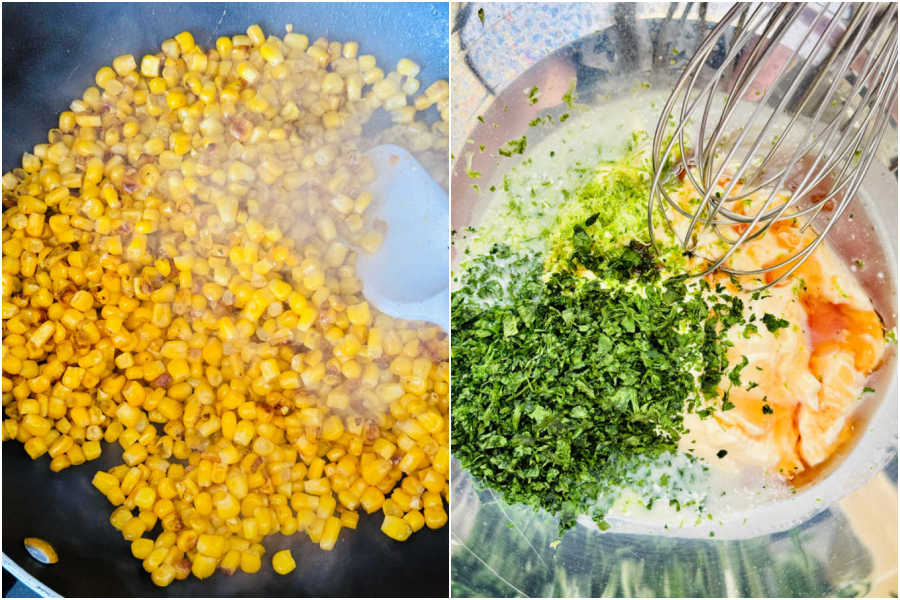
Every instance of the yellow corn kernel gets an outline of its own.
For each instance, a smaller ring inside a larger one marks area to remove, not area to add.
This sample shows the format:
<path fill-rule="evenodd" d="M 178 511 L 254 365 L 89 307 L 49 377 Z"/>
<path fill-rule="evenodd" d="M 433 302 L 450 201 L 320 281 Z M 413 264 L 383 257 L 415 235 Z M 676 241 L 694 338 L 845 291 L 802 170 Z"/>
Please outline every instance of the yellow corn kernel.
<path fill-rule="evenodd" d="M 112 66 L 118 75 L 123 77 L 134 71 L 137 67 L 134 55 L 128 54 L 116 57 L 113 61 Z"/>
<path fill-rule="evenodd" d="M 157 55 L 146 55 L 142 58 L 141 65 L 141 74 L 148 78 L 153 78 L 158 77 L 160 68 L 161 60 Z"/>
<path fill-rule="evenodd" d="M 296 51 L 301 52 L 305 51 L 309 45 L 309 41 L 306 35 L 295 33 L 286 33 L 283 39 L 284 44 L 289 48 Z"/>
<path fill-rule="evenodd" d="M 424 514 L 425 524 L 432 529 L 437 529 L 442 527 L 447 523 L 448 517 L 442 506 L 434 506 L 430 507 L 425 507 Z"/>
<path fill-rule="evenodd" d="M 419 73 L 420 69 L 419 65 L 407 58 L 403 58 L 397 63 L 396 70 L 400 75 L 408 77 L 415 77 Z"/>
<path fill-rule="evenodd" d="M 153 540 L 141 537 L 132 541 L 131 548 L 132 555 L 136 558 L 142 560 L 148 557 L 155 547 Z"/>
<path fill-rule="evenodd" d="M 283 575 L 290 573 L 297 567 L 289 548 L 275 553 L 272 559 L 272 566 L 276 573 Z"/>
<path fill-rule="evenodd" d="M 89 461 L 94 460 L 100 456 L 102 452 L 101 446 L 99 440 L 91 440 L 85 442 L 82 449 L 86 460 Z"/>
<path fill-rule="evenodd" d="M 46 444 L 42 438 L 36 436 L 30 438 L 25 442 L 24 447 L 27 454 L 34 460 L 46 453 L 48 449 Z"/>
<path fill-rule="evenodd" d="M 122 526 L 121 531 L 123 538 L 130 541 L 138 539 L 146 530 L 146 524 L 138 517 L 132 517 Z"/>
<path fill-rule="evenodd" d="M 187 31 L 184 31 L 174 36 L 175 41 L 177 42 L 182 55 L 183 55 L 195 49 L 195 42 L 191 33 Z"/>
<path fill-rule="evenodd" d="M 360 497 L 360 505 L 366 512 L 370 514 L 380 509 L 386 500 L 383 493 L 375 487 L 369 486 L 365 490 Z"/>
<path fill-rule="evenodd" d="M 91 294 L 84 290 L 79 290 L 70 298 L 70 305 L 77 310 L 85 313 L 93 307 L 93 298 Z"/>
<path fill-rule="evenodd" d="M 191 572 L 199 579 L 207 578 L 213 574 L 217 565 L 217 559 L 201 554 L 194 555 Z"/>
<path fill-rule="evenodd" d="M 204 534 L 199 536 L 196 546 L 197 551 L 204 555 L 217 558 L 223 555 L 226 549 L 226 541 L 224 537 L 217 535 L 212 535 Z"/>
<path fill-rule="evenodd" d="M 259 571 L 261 567 L 261 560 L 259 555 L 250 551 L 242 551 L 241 553 L 240 566 L 241 570 L 247 573 L 255 573 Z"/>
<path fill-rule="evenodd" d="M 284 61 L 284 56 L 280 48 L 273 43 L 269 42 L 265 42 L 260 47 L 260 55 L 270 64 L 274 66 L 279 64 Z"/>
<path fill-rule="evenodd" d="M 412 533 L 412 530 L 409 524 L 402 518 L 395 516 L 386 515 L 381 526 L 381 531 L 391 538 L 398 541 L 406 541 Z"/>
<path fill-rule="evenodd" d="M 351 324 L 356 325 L 363 325 L 368 326 L 371 320 L 371 316 L 369 304 L 365 301 L 358 304 L 347 306 L 347 316 Z"/>
<path fill-rule="evenodd" d="M 333 549 L 337 541 L 342 525 L 341 519 L 331 516 L 326 519 L 324 527 L 319 542 L 320 547 L 322 550 L 329 551 Z"/>

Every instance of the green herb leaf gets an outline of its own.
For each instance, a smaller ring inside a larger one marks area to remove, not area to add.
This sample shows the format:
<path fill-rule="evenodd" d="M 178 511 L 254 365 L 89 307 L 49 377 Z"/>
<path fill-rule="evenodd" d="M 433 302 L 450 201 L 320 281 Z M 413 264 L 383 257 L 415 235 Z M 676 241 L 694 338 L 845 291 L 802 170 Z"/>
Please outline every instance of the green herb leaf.
<path fill-rule="evenodd" d="M 521 138 L 510 140 L 498 149 L 499 154 L 506 157 L 510 157 L 516 154 L 523 154 L 527 145 L 527 137 L 523 135 Z"/>
<path fill-rule="evenodd" d="M 765 313 L 762 320 L 765 325 L 770 332 L 775 333 L 778 329 L 785 328 L 789 327 L 789 323 L 786 319 L 777 318 L 776 316 L 769 313 Z"/>

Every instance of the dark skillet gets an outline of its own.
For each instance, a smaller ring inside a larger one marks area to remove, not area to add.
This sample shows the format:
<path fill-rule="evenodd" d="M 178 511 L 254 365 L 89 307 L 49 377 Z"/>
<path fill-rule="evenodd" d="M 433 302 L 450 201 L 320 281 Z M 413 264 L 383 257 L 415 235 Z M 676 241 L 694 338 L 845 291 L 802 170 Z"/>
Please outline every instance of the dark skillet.
<path fill-rule="evenodd" d="M 107 446 L 101 459 L 55 474 L 49 471 L 47 456 L 32 462 L 17 441 L 2 444 L 2 511 L 4 567 L 22 576 L 37 579 L 30 584 L 66 596 L 440 596 L 448 596 L 448 529 L 420 531 L 404 543 L 393 542 L 379 531 L 381 515 L 362 516 L 357 531 L 343 530 L 333 552 L 323 552 L 303 535 L 266 537 L 264 544 L 268 549 L 260 573 L 227 576 L 219 572 L 202 582 L 192 576 L 163 589 L 155 587 L 139 561 L 130 555 L 130 545 L 108 522 L 112 507 L 90 484 L 94 471 L 121 463 L 119 445 Z M 296 32 L 342 41 L 357 40 L 362 52 L 374 54 L 386 71 L 405 55 L 423 66 L 420 78 L 425 84 L 448 76 L 448 8 L 444 3 L 422 4 L 41 4 L 3 4 L 3 172 L 19 166 L 22 153 L 45 141 L 48 129 L 56 127 L 59 112 L 93 83 L 96 70 L 120 54 L 131 53 L 138 57 L 157 50 L 161 41 L 189 28 L 199 44 L 209 48 L 219 35 L 243 33 L 248 25 L 259 22 L 265 32 L 283 35 L 286 23 L 292 23 Z M 21 540 L 32 535 L 52 542 L 60 558 L 56 565 L 44 566 L 28 556 Z M 286 577 L 275 574 L 270 565 L 272 553 L 291 547 L 298 568 Z"/>

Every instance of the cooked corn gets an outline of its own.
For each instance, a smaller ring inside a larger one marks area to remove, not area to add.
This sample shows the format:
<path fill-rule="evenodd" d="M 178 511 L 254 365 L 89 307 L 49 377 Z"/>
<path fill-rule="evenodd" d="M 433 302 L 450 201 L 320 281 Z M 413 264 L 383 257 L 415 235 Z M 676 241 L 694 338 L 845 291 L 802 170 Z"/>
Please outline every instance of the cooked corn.
<path fill-rule="evenodd" d="M 296 564 L 293 558 L 290 550 L 286 549 L 287 550 L 282 550 L 274 554 L 272 560 L 272 566 L 276 573 L 283 575 L 290 573 L 296 568 Z"/>
<path fill-rule="evenodd" d="M 414 120 L 417 110 L 447 103 L 447 82 L 431 84 L 417 100 L 419 66 L 404 58 L 388 76 L 355 42 L 336 44 L 290 32 L 280 41 L 253 24 L 244 35 L 218 38 L 214 51 L 200 48 L 189 31 L 162 42 L 160 52 L 140 58 L 124 54 L 96 73 L 94 86 L 59 116 L 59 129 L 3 177 L 3 440 L 18 439 L 32 459 L 49 453 L 53 472 L 100 457 L 102 441 L 120 444 L 124 464 L 94 474 L 92 485 L 115 506 L 110 519 L 159 587 L 185 577 L 260 570 L 266 535 L 302 532 L 325 551 L 335 547 L 342 529 L 356 529 L 360 511 L 384 513 L 383 532 L 400 541 L 424 526 L 439 527 L 446 523 L 449 359 L 447 337 L 437 328 L 395 320 L 369 307 L 355 272 L 356 248 L 373 253 L 384 237 L 362 219 L 372 200 L 366 188 L 376 176 L 359 141 L 361 126 L 380 104 L 391 110 L 396 124 L 379 140 L 405 144 L 422 153 L 446 152 L 447 120 L 428 127 Z M 288 550 L 272 556 L 275 572 L 288 573 L 296 567 Z"/>

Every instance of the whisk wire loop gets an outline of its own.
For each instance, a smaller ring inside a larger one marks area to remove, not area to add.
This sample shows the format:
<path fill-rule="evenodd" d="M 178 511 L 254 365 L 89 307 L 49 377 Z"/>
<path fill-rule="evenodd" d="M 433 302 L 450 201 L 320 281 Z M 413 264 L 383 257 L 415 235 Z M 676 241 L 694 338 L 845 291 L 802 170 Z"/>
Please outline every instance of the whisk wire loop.
<path fill-rule="evenodd" d="M 700 44 L 666 101 L 651 142 L 653 175 L 647 213 L 652 245 L 659 250 L 654 220 L 658 219 L 684 250 L 701 260 L 703 276 L 717 269 L 735 275 L 759 276 L 774 270 L 781 272 L 765 284 L 770 285 L 790 275 L 821 243 L 856 194 L 897 108 L 897 3 L 744 3 L 735 5 Z M 763 236 L 779 221 L 802 219 L 801 233 L 813 226 L 816 236 L 774 264 L 758 269 L 739 269 L 731 259 L 742 245 Z M 698 196 L 694 201 L 672 195 L 672 179 L 676 175 L 690 185 Z"/>

